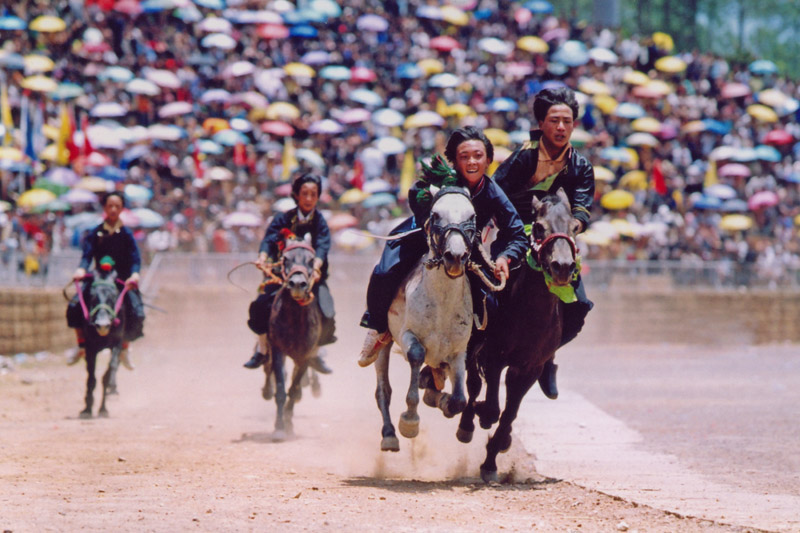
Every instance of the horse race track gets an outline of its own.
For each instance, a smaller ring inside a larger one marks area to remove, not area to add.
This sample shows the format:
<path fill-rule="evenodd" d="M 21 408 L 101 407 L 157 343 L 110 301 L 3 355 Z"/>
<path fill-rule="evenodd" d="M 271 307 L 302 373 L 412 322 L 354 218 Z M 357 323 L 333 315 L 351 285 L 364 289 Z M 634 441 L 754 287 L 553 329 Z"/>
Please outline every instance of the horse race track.
<path fill-rule="evenodd" d="M 366 267 L 341 269 L 331 282 L 338 310 L 338 342 L 329 349 L 327 359 L 335 374 L 322 377 L 322 397 L 314 398 L 308 388 L 295 410 L 295 437 L 283 443 L 271 441 L 275 405 L 260 398 L 263 372 L 242 369 L 254 343 L 244 322 L 250 296 L 232 287 L 163 289 L 154 303 L 167 309 L 167 316 L 150 311 L 144 339 L 135 344 L 136 371 L 118 371 L 119 396 L 111 398 L 109 419 L 79 420 L 86 375 L 82 365 L 67 368 L 61 356 L 28 362 L 0 378 L 0 530 L 16 532 L 63 531 L 472 531 L 644 531 L 687 532 L 756 531 L 747 521 L 694 518 L 637 503 L 639 497 L 622 498 L 586 488 L 587 484 L 546 476 L 536 471 L 538 459 L 528 454 L 516 436 L 511 451 L 498 459 L 502 483 L 486 487 L 477 476 L 487 433 L 478 430 L 473 444 L 463 446 L 455 438 L 456 420 L 445 420 L 439 412 L 421 405 L 421 434 L 413 441 L 402 438 L 399 454 L 380 453 L 380 418 L 374 398 L 375 372 L 355 365 L 363 334 L 356 324 L 363 305 Z M 393 358 L 395 421 L 403 408 L 407 374 L 404 360 Z M 524 410 L 519 417 L 532 424 L 536 416 Z M 793 493 L 788 481 L 774 491 Z M 570 353 L 588 349 L 586 344 L 575 344 Z M 535 442 L 523 441 L 531 452 L 537 452 Z M 569 390 L 562 390 L 563 402 L 569 406 Z"/>

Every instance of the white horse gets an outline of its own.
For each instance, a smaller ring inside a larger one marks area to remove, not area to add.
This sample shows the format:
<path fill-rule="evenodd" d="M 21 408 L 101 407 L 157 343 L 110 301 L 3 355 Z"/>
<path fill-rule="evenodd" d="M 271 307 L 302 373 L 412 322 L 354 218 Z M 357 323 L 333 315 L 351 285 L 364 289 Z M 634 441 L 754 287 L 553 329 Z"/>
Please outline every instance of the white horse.
<path fill-rule="evenodd" d="M 389 360 L 393 341 L 398 344 L 411 367 L 410 383 L 406 398 L 407 410 L 401 414 L 399 425 L 400 433 L 407 438 L 414 438 L 419 432 L 419 418 L 417 408 L 419 403 L 420 371 L 424 362 L 432 369 L 432 379 L 426 379 L 421 386 L 427 389 L 423 399 L 427 405 L 440 408 L 448 418 L 463 411 L 466 405 L 464 389 L 466 352 L 473 321 L 473 305 L 468 278 L 465 274 L 472 244 L 476 234 L 476 215 L 468 191 L 459 187 L 446 187 L 440 190 L 430 187 L 434 197 L 430 216 L 424 226 L 430 251 L 419 262 L 402 284 L 390 307 L 388 321 L 392 340 L 381 348 L 375 364 L 377 379 L 376 399 L 383 418 L 381 451 L 399 451 L 399 441 L 390 417 L 389 408 L 392 390 L 389 381 Z M 442 391 L 446 377 L 453 386 L 451 395 Z"/>

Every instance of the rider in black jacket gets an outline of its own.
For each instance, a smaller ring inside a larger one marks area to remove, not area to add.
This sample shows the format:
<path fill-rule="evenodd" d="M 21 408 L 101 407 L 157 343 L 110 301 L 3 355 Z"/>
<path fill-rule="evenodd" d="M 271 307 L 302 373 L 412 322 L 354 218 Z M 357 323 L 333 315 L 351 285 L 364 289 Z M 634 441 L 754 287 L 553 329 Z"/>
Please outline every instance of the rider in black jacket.
<path fill-rule="evenodd" d="M 587 228 L 595 192 L 594 171 L 592 165 L 572 147 L 569 141 L 579 109 L 574 93 L 568 88 L 544 89 L 537 95 L 532 109 L 541 129 L 531 131 L 531 140 L 515 151 L 500 165 L 494 175 L 497 184 L 504 190 L 526 224 L 533 223 L 532 196 L 542 197 L 563 188 L 569 198 L 573 216 L 581 222 L 581 232 Z M 565 312 L 561 345 L 565 344 L 574 338 L 582 328 L 586 316 L 594 304 L 587 298 L 580 275 L 573 285 L 578 302 L 565 305 Z M 555 377 L 557 366 L 550 360 L 545 366 L 543 373 L 539 380 L 541 388 L 548 398 L 555 399 L 558 394 Z"/>

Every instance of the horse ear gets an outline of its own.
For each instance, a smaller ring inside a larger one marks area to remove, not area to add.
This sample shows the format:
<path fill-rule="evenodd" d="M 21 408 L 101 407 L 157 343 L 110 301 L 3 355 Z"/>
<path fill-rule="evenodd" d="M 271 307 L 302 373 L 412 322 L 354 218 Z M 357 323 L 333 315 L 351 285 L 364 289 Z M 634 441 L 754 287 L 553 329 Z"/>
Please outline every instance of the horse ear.
<path fill-rule="evenodd" d="M 431 196 L 434 197 L 435 197 L 438 192 L 439 192 L 440 188 L 434 185 L 430 185 L 430 188 L 429 188 Z"/>
<path fill-rule="evenodd" d="M 563 202 L 569 206 L 570 202 L 568 197 L 563 187 L 559 187 L 559 188 L 556 194 L 561 200 Z"/>
<path fill-rule="evenodd" d="M 534 213 L 538 212 L 542 204 L 541 200 L 537 197 L 533 195 L 532 204 L 532 208 Z"/>
<path fill-rule="evenodd" d="M 304 237 L 304 241 L 308 244 L 311 244 L 312 240 L 312 238 L 311 233 L 306 233 Z"/>

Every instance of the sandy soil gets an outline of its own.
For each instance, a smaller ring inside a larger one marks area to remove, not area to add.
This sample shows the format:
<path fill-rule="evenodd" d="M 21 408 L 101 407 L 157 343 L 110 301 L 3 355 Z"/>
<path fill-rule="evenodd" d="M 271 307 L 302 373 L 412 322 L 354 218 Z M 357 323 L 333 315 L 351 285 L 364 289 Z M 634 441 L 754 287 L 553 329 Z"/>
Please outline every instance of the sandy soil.
<path fill-rule="evenodd" d="M 250 296 L 234 289 L 162 291 L 156 301 L 169 315 L 149 314 L 146 338 L 135 344 L 136 371 L 119 370 L 120 395 L 110 400 L 110 419 L 78 420 L 87 375 L 82 365 L 67 368 L 61 355 L 26 363 L 0 378 L 0 530 L 18 532 L 49 531 L 459 531 L 642 531 L 718 532 L 755 530 L 668 513 L 537 474 L 535 460 L 516 444 L 499 462 L 502 483 L 486 486 L 477 475 L 486 437 L 464 446 L 455 439 L 456 420 L 445 420 L 439 412 L 421 405 L 421 433 L 415 440 L 402 439 L 400 453 L 380 453 L 380 416 L 373 399 L 375 382 L 373 369 L 360 369 L 355 363 L 363 334 L 356 325 L 364 295 L 351 286 L 334 286 L 339 318 L 338 342 L 329 349 L 327 358 L 335 373 L 322 378 L 322 397 L 314 398 L 308 389 L 295 411 L 295 437 L 285 442 L 273 442 L 274 404 L 261 399 L 262 372 L 242 369 L 254 342 L 244 322 Z M 393 362 L 395 421 L 401 412 L 408 368 L 399 356 Z"/>

